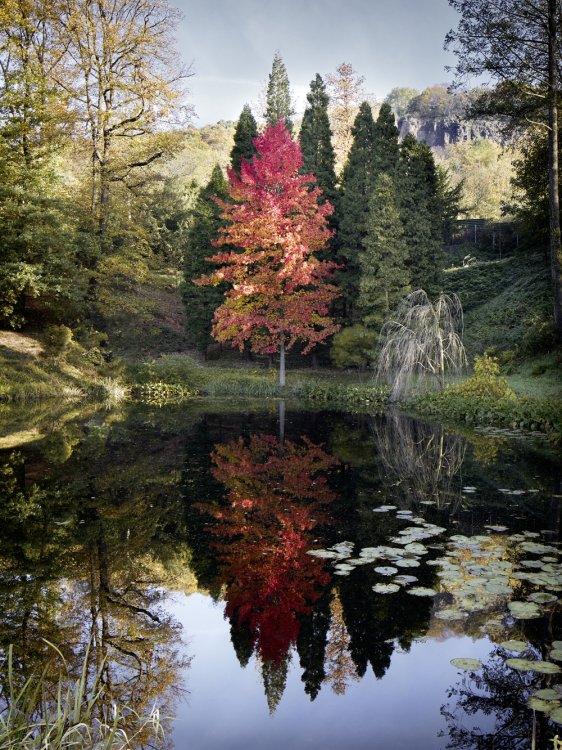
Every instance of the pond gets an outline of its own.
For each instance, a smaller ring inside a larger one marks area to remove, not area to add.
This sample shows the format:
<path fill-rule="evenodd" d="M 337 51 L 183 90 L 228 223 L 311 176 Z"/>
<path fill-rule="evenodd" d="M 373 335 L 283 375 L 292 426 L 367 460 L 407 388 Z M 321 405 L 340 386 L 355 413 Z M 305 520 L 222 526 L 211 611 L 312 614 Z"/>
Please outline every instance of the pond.
<path fill-rule="evenodd" d="M 103 705 L 124 704 L 130 723 L 158 707 L 169 750 L 207 750 L 247 748 L 431 750 L 441 748 L 553 748 L 552 739 L 562 728 L 562 573 L 561 542 L 562 460 L 547 445 L 500 433 L 456 432 L 393 412 L 376 416 L 299 409 L 288 403 L 282 416 L 273 402 L 261 407 L 209 401 L 180 407 L 129 406 L 119 411 L 34 416 L 33 430 L 5 416 L 0 453 L 0 654 L 4 669 L 1 698 L 4 702 L 10 643 L 15 679 L 42 671 L 55 685 L 63 656 L 69 676 L 79 677 L 85 663 L 88 680 L 101 675 Z M 145 727 L 132 743 L 138 748 L 151 746 Z"/>

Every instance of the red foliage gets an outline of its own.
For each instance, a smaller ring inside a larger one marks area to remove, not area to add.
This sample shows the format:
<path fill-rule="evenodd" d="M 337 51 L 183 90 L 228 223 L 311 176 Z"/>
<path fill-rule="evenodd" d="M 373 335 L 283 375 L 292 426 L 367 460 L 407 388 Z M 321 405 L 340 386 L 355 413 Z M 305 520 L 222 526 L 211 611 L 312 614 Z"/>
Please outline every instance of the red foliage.
<path fill-rule="evenodd" d="M 319 203 L 320 189 L 309 187 L 316 182 L 313 175 L 301 175 L 302 154 L 299 143 L 294 142 L 281 120 L 277 125 L 268 127 L 255 141 L 257 152 L 251 163 L 243 161 L 240 178 L 230 169 L 229 174 L 229 193 L 233 203 L 217 202 L 222 209 L 222 218 L 227 222 L 216 245 L 236 248 L 217 253 L 209 260 L 221 266 L 213 273 L 195 280 L 198 284 L 217 284 L 225 281 L 231 284 L 223 303 L 214 313 L 213 336 L 220 341 L 228 341 L 242 350 L 248 340 L 255 353 L 272 353 L 278 351 L 283 343 L 289 348 L 298 340 L 305 343 L 305 353 L 340 328 L 329 316 L 329 306 L 337 294 L 336 287 L 329 283 L 336 265 L 318 259 L 314 253 L 324 248 L 331 235 L 326 219 L 334 210 L 329 202 Z"/>
<path fill-rule="evenodd" d="M 309 613 L 321 590 L 331 580 L 322 561 L 306 553 L 313 545 L 313 532 L 319 523 L 327 521 L 321 508 L 336 497 L 322 473 L 336 465 L 338 461 L 304 438 L 302 447 L 287 441 L 281 446 L 273 436 L 252 436 L 247 446 L 241 438 L 228 444 L 216 446 L 212 456 L 215 466 L 212 474 L 229 489 L 227 507 L 205 506 L 204 510 L 211 513 L 218 522 L 213 531 L 220 539 L 216 545 L 227 588 L 226 616 L 248 623 L 256 649 L 262 658 L 278 664 L 296 640 L 300 631 L 299 615 Z"/>

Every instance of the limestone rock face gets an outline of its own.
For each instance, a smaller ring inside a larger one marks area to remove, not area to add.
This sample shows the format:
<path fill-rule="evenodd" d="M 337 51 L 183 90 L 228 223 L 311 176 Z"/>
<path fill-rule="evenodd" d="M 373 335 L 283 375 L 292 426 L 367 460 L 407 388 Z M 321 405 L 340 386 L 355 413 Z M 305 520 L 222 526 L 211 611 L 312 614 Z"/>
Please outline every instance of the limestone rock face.
<path fill-rule="evenodd" d="M 502 146 L 506 145 L 509 140 L 502 131 L 502 121 L 498 119 L 463 119 L 444 117 L 425 117 L 410 115 L 406 115 L 399 120 L 398 127 L 401 139 L 410 133 L 419 141 L 423 141 L 432 148 L 440 148 L 463 141 L 469 141 L 479 139 L 487 139 L 495 142 Z"/>

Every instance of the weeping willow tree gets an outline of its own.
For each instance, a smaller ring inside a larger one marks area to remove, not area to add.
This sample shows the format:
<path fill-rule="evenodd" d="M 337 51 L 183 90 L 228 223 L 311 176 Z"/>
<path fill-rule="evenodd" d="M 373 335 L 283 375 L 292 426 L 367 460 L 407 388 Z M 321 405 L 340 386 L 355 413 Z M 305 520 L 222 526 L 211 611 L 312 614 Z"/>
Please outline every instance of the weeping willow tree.
<path fill-rule="evenodd" d="M 442 294 L 432 303 L 424 290 L 417 290 L 403 299 L 392 318 L 385 323 L 382 329 L 377 372 L 377 378 L 391 385 L 390 399 L 396 401 L 416 383 L 435 379 L 440 389 L 445 389 L 445 372 L 458 373 L 467 363 L 465 351 L 462 341 L 463 319 L 462 307 L 458 296 Z"/>

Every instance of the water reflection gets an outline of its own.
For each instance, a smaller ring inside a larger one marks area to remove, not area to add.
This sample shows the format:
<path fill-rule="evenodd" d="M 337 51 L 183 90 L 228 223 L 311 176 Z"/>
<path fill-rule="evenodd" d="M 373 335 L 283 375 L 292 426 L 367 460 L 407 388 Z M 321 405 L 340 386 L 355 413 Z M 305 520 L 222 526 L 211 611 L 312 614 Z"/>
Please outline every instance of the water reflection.
<path fill-rule="evenodd" d="M 521 638 L 536 655 L 546 659 L 560 631 L 559 603 L 549 604 L 535 620 L 514 620 L 506 603 L 544 590 L 538 568 L 526 579 L 520 545 L 532 540 L 555 544 L 556 551 L 538 555 L 551 583 L 562 571 L 557 550 L 560 513 L 560 462 L 529 446 L 473 435 L 468 439 L 395 413 L 379 417 L 287 412 L 284 434 L 279 435 L 275 411 L 237 414 L 218 408 L 207 413 L 134 409 L 126 414 L 89 415 L 83 423 L 64 420 L 45 432 L 45 439 L 0 453 L 0 649 L 14 642 L 18 675 L 28 675 L 43 668 L 53 652 L 43 639 L 59 645 L 75 677 L 89 645 L 90 680 L 99 669 L 103 682 L 100 713 L 114 700 L 124 701 L 141 714 L 159 704 L 164 715 L 184 714 L 187 740 L 196 717 L 189 711 L 198 689 L 190 677 L 190 621 L 173 619 L 166 591 L 200 592 L 224 606 L 237 672 L 228 673 L 235 693 L 240 673 L 258 673 L 262 698 L 246 712 L 267 717 L 259 732 L 269 732 L 283 720 L 297 724 L 329 705 L 340 726 L 349 727 L 358 710 L 371 739 L 352 744 L 343 729 L 327 739 L 320 724 L 307 725 L 301 736 L 323 737 L 322 746 L 367 747 L 384 718 L 391 724 L 387 746 L 428 748 L 525 747 L 533 727 L 533 714 L 527 706 L 530 679 L 541 687 L 558 682 L 557 676 L 528 675 L 508 668 L 498 644 L 508 638 Z M 450 672 L 449 693 L 432 697 L 443 735 L 424 740 L 422 699 L 395 677 L 399 664 L 415 665 L 422 652 L 432 681 L 432 659 Z M 455 639 L 483 652 L 495 649 L 481 671 L 457 675 L 449 660 L 472 654 L 456 650 Z M 402 532 L 442 530 L 423 540 L 424 551 L 396 553 Z M 546 747 L 556 728 L 536 713 L 536 747 Z M 414 715 L 417 739 L 401 734 L 404 713 Z M 232 747 L 226 730 L 211 743 L 200 737 L 202 747 Z M 436 597 L 413 597 L 406 578 L 415 586 L 436 589 Z M 377 594 L 372 587 L 403 578 L 393 594 Z M 386 547 L 387 558 L 361 557 L 362 550 Z M 210 699 L 201 722 L 213 723 L 217 705 Z M 389 716 L 382 717 L 370 701 L 375 693 Z M 311 550 L 332 550 L 337 558 L 309 555 Z M 388 706 L 377 693 L 379 684 L 394 700 Z M 281 736 L 270 747 L 286 747 L 288 735 Z M 452 619 L 440 619 L 443 610 L 453 610 Z M 299 697 L 290 684 L 296 672 Z M 374 568 L 393 568 L 387 577 Z M 53 680 L 61 664 L 51 663 Z"/>

